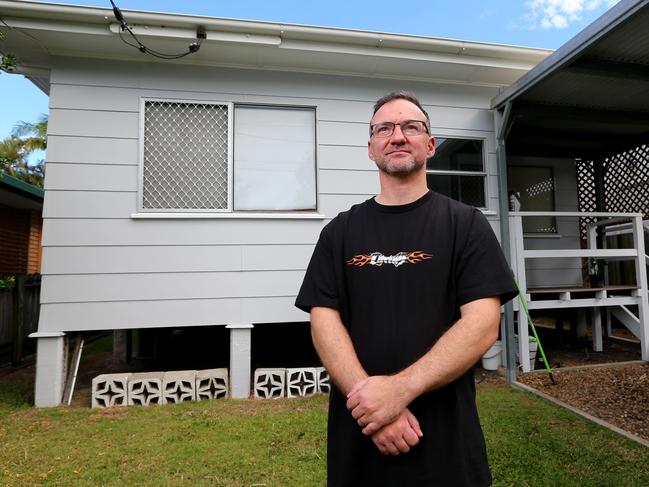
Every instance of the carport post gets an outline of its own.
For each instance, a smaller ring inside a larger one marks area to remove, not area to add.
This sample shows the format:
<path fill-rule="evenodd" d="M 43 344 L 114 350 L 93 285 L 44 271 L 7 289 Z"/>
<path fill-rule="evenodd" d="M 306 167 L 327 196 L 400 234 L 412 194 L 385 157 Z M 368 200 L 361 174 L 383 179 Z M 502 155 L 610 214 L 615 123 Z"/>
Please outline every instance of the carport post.
<path fill-rule="evenodd" d="M 500 230 L 500 243 L 504 254 L 511 268 L 511 255 L 509 221 L 509 199 L 507 181 L 507 163 L 505 141 L 508 132 L 511 127 L 510 119 L 511 109 L 511 102 L 507 102 L 502 114 L 498 108 L 494 108 L 494 119 L 496 134 L 496 151 L 498 167 L 499 201 Z M 502 329 L 504 333 L 503 339 L 505 346 L 507 373 L 507 382 L 516 382 L 517 376 L 514 336 L 514 315 L 512 301 L 504 305 L 504 325 Z"/>
<path fill-rule="evenodd" d="M 251 368 L 251 336 L 252 324 L 231 324 L 226 326 L 230 331 L 230 379 L 231 397 L 237 399 L 248 398 L 250 394 Z"/>

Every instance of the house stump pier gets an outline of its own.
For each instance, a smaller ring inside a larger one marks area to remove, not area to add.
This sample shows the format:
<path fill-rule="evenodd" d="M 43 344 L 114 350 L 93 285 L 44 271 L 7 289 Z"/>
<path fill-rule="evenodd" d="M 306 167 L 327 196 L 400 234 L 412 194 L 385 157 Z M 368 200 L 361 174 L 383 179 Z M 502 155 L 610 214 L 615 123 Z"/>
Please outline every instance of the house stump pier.
<path fill-rule="evenodd" d="M 55 407 L 61 404 L 67 370 L 67 338 L 64 332 L 37 332 L 29 335 L 29 337 L 37 339 L 36 378 L 35 387 L 35 407 Z"/>
<path fill-rule="evenodd" d="M 226 326 L 230 331 L 230 377 L 231 397 L 236 399 L 239 398 L 248 398 L 250 394 L 251 362 L 251 336 L 252 324 L 232 324 Z"/>

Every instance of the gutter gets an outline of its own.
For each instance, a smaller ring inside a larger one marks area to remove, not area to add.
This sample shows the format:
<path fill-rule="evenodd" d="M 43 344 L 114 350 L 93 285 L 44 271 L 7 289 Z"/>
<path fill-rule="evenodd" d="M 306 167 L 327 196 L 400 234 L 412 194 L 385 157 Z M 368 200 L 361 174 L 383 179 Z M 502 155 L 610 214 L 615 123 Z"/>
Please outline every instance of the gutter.
<path fill-rule="evenodd" d="M 44 197 L 44 190 L 7 174 L 0 172 L 0 185 L 5 185 L 22 193 L 25 193 L 33 198 L 34 196 L 42 201 Z"/>
<path fill-rule="evenodd" d="M 442 53 L 468 57 L 489 58 L 519 62 L 530 67 L 535 65 L 550 54 L 552 50 L 467 41 L 349 29 L 312 26 L 198 16 L 194 15 L 147 12 L 131 10 L 122 10 L 132 27 L 154 26 L 158 30 L 172 28 L 187 29 L 195 33 L 196 25 L 200 24 L 215 34 L 228 32 L 264 36 L 273 36 L 279 38 L 280 44 L 285 40 L 299 40 L 338 44 L 357 45 L 372 48 L 386 48 L 416 50 L 428 53 Z M 60 23 L 80 23 L 106 26 L 115 22 L 112 9 L 27 1 L 0 0 L 0 10 L 5 18 L 9 19 L 13 17 L 25 23 L 20 27 L 26 29 L 31 19 L 41 24 L 44 19 L 53 27 Z"/>

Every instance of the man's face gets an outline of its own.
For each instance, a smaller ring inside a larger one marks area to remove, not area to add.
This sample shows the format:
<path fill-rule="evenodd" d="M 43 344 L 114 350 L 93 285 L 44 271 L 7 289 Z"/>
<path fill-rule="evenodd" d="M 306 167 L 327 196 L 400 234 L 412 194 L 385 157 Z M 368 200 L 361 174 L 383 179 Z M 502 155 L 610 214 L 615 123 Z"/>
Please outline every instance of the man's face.
<path fill-rule="evenodd" d="M 415 136 L 405 136 L 397 124 L 392 135 L 384 138 L 370 137 L 368 144 L 368 157 L 375 162 L 379 170 L 391 175 L 406 175 L 420 170 L 425 164 L 427 159 L 433 156 L 435 149 L 435 139 L 425 132 Z M 409 101 L 402 99 L 397 99 L 384 104 L 374 115 L 370 123 L 372 125 L 383 122 L 392 122 L 396 124 L 409 120 L 426 121 L 424 113 L 415 105 Z"/>

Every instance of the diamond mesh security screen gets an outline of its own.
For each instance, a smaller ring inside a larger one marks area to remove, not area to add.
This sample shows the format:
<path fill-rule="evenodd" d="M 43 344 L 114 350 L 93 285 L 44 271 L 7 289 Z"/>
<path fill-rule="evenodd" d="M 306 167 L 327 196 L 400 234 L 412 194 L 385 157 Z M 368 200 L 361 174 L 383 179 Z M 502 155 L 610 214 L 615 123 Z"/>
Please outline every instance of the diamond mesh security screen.
<path fill-rule="evenodd" d="M 613 156 L 600 161 L 577 161 L 578 204 L 579 211 L 630 212 L 642 213 L 646 219 L 649 215 L 649 146 L 643 144 L 632 149 Z M 597 209 L 596 190 L 595 164 L 602 164 L 604 199 L 602 203 L 602 208 Z M 581 219 L 582 238 L 585 238 L 585 228 L 590 219 Z"/>
<path fill-rule="evenodd" d="M 228 210 L 229 155 L 228 134 L 228 105 L 157 101 L 145 101 L 144 131 L 143 204 L 144 209 L 171 209 Z"/>

